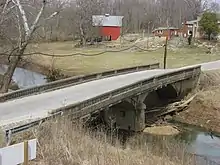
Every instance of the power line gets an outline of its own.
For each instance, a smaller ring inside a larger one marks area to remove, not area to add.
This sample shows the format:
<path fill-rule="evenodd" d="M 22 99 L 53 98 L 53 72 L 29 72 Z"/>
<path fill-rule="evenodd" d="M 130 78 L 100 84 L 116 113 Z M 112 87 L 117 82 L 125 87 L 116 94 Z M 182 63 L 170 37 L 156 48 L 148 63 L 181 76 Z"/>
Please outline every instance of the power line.
<path fill-rule="evenodd" d="M 136 48 L 142 51 L 148 52 L 152 52 L 158 49 L 150 50 L 139 47 L 135 45 L 132 46 L 124 49 L 118 50 L 108 50 L 97 53 L 91 54 L 80 53 L 64 54 L 52 54 L 40 52 L 26 53 L 25 52 L 22 56 L 40 55 L 51 57 L 65 57 L 80 56 L 87 56 L 89 57 L 102 55 L 108 53 L 112 53 L 123 52 L 129 50 L 133 48 Z M 10 51 L 6 51 L 8 52 L 0 53 L 0 55 L 7 55 L 7 56 L 10 54 L 6 54 Z M 12 56 L 19 56 L 21 55 L 11 54 L 13 55 L 9 55 Z"/>

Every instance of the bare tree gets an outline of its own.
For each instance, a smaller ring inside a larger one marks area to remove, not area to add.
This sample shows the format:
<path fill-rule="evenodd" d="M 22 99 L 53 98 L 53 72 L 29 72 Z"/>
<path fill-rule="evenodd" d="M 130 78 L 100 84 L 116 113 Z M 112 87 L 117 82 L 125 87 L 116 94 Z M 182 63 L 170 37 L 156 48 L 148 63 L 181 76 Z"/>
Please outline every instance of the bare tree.
<path fill-rule="evenodd" d="M 5 16 L 6 20 L 7 20 L 11 20 L 14 21 L 15 25 L 14 29 L 16 30 L 17 34 L 18 35 L 13 38 L 9 35 L 4 38 L 6 38 L 11 41 L 13 49 L 10 51 L 9 56 L 9 65 L 7 70 L 3 77 L 3 79 L 0 85 L 0 92 L 3 93 L 7 92 L 14 72 L 19 62 L 22 58 L 22 54 L 23 55 L 26 48 L 32 38 L 33 34 L 37 28 L 38 28 L 40 19 L 45 9 L 47 4 L 46 0 L 41 1 L 41 7 L 36 9 L 38 10 L 36 15 L 32 21 L 28 18 L 27 13 L 26 6 L 28 6 L 28 2 L 26 1 L 14 0 L 6 0 L 4 4 L 4 7 L 2 11 L 1 17 L 3 20 Z M 56 12 L 47 18 L 49 18 L 55 16 L 58 12 Z M 11 12 L 12 13 L 8 14 L 10 10 Z M 5 21 L 5 20 L 0 21 L 2 22 Z"/>
<path fill-rule="evenodd" d="M 102 0 L 94 0 L 90 1 L 86 0 L 76 0 L 76 18 L 77 16 L 76 22 L 78 26 L 79 32 L 80 37 L 82 45 L 85 45 L 86 43 L 86 38 L 88 37 L 92 37 L 94 34 L 95 30 L 92 24 L 92 16 L 97 14 L 101 14 L 102 12 L 103 6 L 104 4 Z"/>

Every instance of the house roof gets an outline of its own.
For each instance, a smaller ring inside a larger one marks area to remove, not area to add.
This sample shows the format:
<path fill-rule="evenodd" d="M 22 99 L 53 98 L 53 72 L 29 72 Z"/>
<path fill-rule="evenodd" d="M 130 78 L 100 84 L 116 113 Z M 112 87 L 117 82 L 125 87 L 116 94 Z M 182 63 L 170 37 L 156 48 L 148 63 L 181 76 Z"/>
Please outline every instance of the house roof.
<path fill-rule="evenodd" d="M 154 28 L 153 32 L 160 30 L 168 30 L 166 29 L 173 30 L 178 30 L 178 28 L 172 27 L 159 27 L 155 29 Z"/>
<path fill-rule="evenodd" d="M 193 24 L 198 22 L 199 20 L 198 19 L 196 20 L 186 21 L 186 24 L 190 25 L 194 25 Z"/>
<path fill-rule="evenodd" d="M 123 16 L 118 16 L 102 15 L 94 15 L 92 16 L 93 26 L 105 26 L 118 27 L 122 27 L 122 22 Z"/>

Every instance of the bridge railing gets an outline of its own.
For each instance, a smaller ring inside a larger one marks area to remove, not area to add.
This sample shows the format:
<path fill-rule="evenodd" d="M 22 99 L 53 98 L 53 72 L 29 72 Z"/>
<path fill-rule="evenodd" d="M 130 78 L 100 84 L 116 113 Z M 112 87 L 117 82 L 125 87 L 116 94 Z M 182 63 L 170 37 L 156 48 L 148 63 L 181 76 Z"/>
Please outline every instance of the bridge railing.
<path fill-rule="evenodd" d="M 31 95 L 38 94 L 43 92 L 47 92 L 52 90 L 64 88 L 70 86 L 79 84 L 99 79 L 115 76 L 123 74 L 125 74 L 140 71 L 148 70 L 153 69 L 158 69 L 159 67 L 159 63 L 155 63 L 153 64 L 145 65 L 132 67 L 114 70 L 112 70 L 104 72 L 91 74 L 89 75 L 77 76 L 56 81 L 42 85 L 25 89 L 19 90 L 1 95 L 0 98 L 0 102 L 2 102 L 14 99 Z"/>
<path fill-rule="evenodd" d="M 74 104 L 65 106 L 61 108 L 50 111 L 48 117 L 19 126 L 11 128 L 6 129 L 6 135 L 10 134 L 9 133 L 13 134 L 26 130 L 39 124 L 40 123 L 60 115 L 71 115 L 71 117 L 76 119 L 79 118 L 89 115 L 95 112 L 119 103 L 125 99 L 146 92 L 150 92 L 157 89 L 167 85 L 170 84 L 180 81 L 196 77 L 200 75 L 201 71 L 201 66 L 194 66 L 196 67 L 192 67 L 181 69 L 167 73 L 163 73 L 159 75 L 151 77 L 121 88 L 115 90 L 93 98 Z"/>

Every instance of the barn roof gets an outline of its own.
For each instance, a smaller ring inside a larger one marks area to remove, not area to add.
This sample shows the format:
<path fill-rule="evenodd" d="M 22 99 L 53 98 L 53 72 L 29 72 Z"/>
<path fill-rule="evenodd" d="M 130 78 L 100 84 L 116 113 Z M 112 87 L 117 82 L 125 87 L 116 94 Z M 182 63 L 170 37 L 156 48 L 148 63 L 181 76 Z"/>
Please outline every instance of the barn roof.
<path fill-rule="evenodd" d="M 94 15 L 92 16 L 93 26 L 105 26 L 118 27 L 122 27 L 122 22 L 123 16 L 118 16 L 102 15 Z"/>
<path fill-rule="evenodd" d="M 178 30 L 178 28 L 174 27 L 159 27 L 155 29 L 154 28 L 153 32 L 160 30 L 168 30 L 166 29 L 171 30 Z"/>
<path fill-rule="evenodd" d="M 190 21 L 186 21 L 186 24 L 189 25 L 193 25 L 193 24 L 198 22 L 200 20 L 192 20 Z"/>

